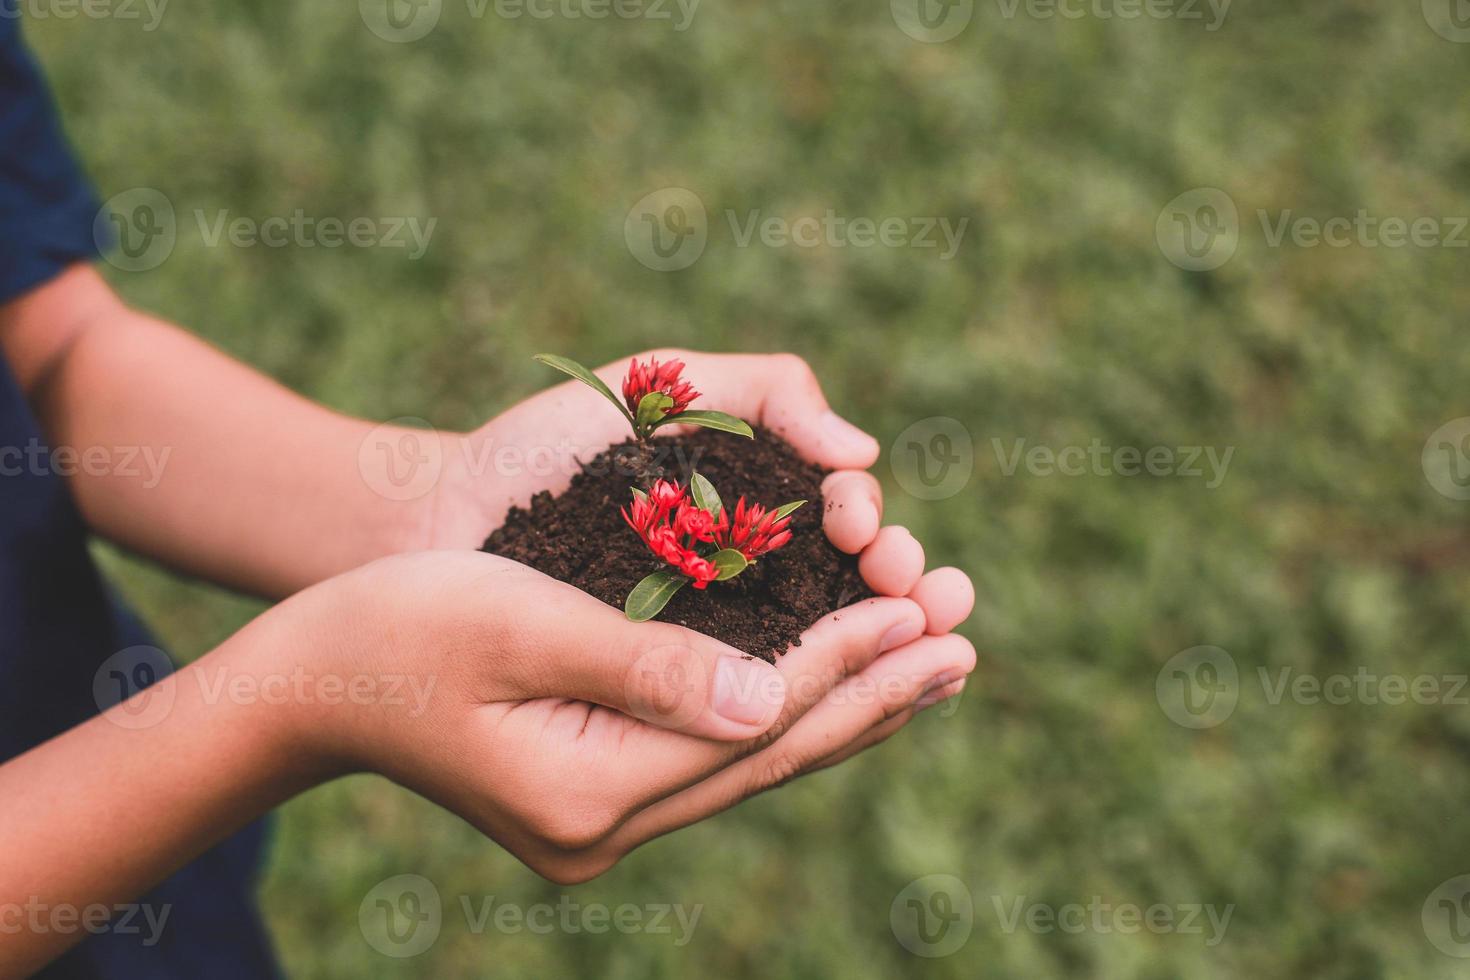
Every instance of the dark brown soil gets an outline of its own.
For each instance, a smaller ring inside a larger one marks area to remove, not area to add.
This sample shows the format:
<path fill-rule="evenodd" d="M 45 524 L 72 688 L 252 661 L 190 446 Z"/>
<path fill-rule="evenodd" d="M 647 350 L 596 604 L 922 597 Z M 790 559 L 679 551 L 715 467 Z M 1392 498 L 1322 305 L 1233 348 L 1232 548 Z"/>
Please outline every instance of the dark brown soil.
<path fill-rule="evenodd" d="M 858 573 L 856 559 L 833 548 L 823 531 L 820 483 L 826 471 L 800 459 L 790 445 L 770 431 L 757 428 L 755 440 L 703 429 L 686 436 L 655 438 L 653 450 L 641 449 L 630 439 L 588 462 L 562 495 L 536 494 L 529 508 L 512 508 L 503 526 L 491 533 L 482 550 L 508 557 L 575 586 L 621 610 L 627 594 L 641 578 L 664 566 L 620 517 L 619 509 L 630 501 L 630 487 L 660 476 L 686 484 L 693 468 L 709 479 L 729 505 L 743 493 L 748 501 L 772 507 L 801 498 L 809 501 L 792 516 L 793 540 L 729 581 L 713 583 L 703 592 L 685 586 L 656 618 L 692 628 L 769 661 L 799 641 L 800 634 L 820 617 L 871 594 Z"/>

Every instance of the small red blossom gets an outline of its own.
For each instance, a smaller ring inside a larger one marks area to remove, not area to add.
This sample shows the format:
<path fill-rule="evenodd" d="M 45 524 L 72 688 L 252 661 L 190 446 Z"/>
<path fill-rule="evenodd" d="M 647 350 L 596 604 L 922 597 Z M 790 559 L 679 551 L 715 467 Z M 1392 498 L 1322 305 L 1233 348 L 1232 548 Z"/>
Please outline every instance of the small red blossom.
<path fill-rule="evenodd" d="M 664 414 L 665 418 L 682 413 L 700 394 L 689 382 L 682 380 L 681 375 L 685 365 L 681 360 L 675 359 L 662 364 L 655 358 L 651 358 L 645 363 L 641 363 L 635 358 L 630 361 L 629 369 L 622 386 L 623 397 L 629 411 L 635 415 L 644 396 L 653 392 L 661 392 L 673 399 L 673 404 Z"/>
<path fill-rule="evenodd" d="M 754 439 L 754 432 L 748 423 L 727 413 L 713 410 L 688 410 L 690 404 L 702 394 L 681 377 L 685 364 L 677 358 L 662 364 L 655 358 L 649 358 L 646 363 L 632 359 L 622 385 L 621 400 L 611 387 L 592 371 L 577 361 L 555 354 L 543 353 L 534 356 L 536 360 L 580 381 L 608 400 L 629 423 L 635 439 L 644 444 L 664 424 L 673 423 L 713 429 Z M 649 401 L 649 410 L 641 414 L 639 410 L 645 398 L 654 392 L 666 397 Z"/>
<path fill-rule="evenodd" d="M 646 492 L 634 488 L 632 504 L 621 509 L 622 516 L 653 554 L 670 566 L 643 577 L 625 600 L 625 613 L 636 622 L 653 618 L 679 589 L 688 584 L 704 591 L 710 582 L 736 577 L 758 558 L 783 546 L 793 537 L 789 528 L 790 514 L 806 502 L 797 500 L 772 510 L 739 498 L 733 510 L 725 507 L 713 485 L 701 475 L 693 474 L 687 488 L 666 480 L 656 480 Z"/>
<path fill-rule="evenodd" d="M 689 501 L 685 490 L 669 481 L 657 480 L 645 495 L 635 495 L 631 508 L 624 507 L 621 512 L 625 520 L 642 539 L 652 552 L 690 578 L 697 589 L 703 589 L 719 575 L 715 566 L 697 552 L 696 546 L 713 542 L 719 526 L 712 516 Z"/>
<path fill-rule="evenodd" d="M 781 547 L 792 538 L 789 528 L 790 516 L 777 517 L 776 511 L 767 509 L 759 504 L 748 504 L 742 495 L 737 502 L 732 516 L 721 522 L 715 536 L 715 541 L 721 549 L 728 548 L 738 550 L 749 562 Z"/>

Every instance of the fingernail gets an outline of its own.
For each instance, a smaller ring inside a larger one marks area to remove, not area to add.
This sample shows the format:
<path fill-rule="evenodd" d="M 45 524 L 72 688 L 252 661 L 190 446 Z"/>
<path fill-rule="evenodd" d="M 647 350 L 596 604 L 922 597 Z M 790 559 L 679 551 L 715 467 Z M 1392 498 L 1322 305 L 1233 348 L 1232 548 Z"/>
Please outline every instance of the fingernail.
<path fill-rule="evenodd" d="M 952 669 L 934 676 L 925 687 L 920 696 L 920 701 L 925 696 L 955 681 L 965 679 L 969 673 L 961 669 Z"/>
<path fill-rule="evenodd" d="M 879 648 L 880 653 L 889 651 L 919 638 L 924 633 L 925 623 L 922 617 L 910 617 L 890 628 L 883 636 L 880 641 Z"/>
<path fill-rule="evenodd" d="M 824 432 L 829 439 L 840 446 L 852 449 L 867 449 L 876 444 L 872 437 L 842 418 L 834 412 L 829 410 L 822 415 L 821 423 Z"/>
<path fill-rule="evenodd" d="M 717 663 L 712 704 L 714 712 L 727 719 L 742 724 L 755 725 L 771 717 L 773 707 L 778 708 L 784 698 L 779 684 L 772 683 L 776 668 L 761 661 L 731 656 L 722 656 Z"/>
<path fill-rule="evenodd" d="M 916 711 L 921 712 L 949 700 L 962 692 L 966 684 L 966 680 L 962 678 L 944 685 L 940 685 L 925 693 L 916 703 Z"/>

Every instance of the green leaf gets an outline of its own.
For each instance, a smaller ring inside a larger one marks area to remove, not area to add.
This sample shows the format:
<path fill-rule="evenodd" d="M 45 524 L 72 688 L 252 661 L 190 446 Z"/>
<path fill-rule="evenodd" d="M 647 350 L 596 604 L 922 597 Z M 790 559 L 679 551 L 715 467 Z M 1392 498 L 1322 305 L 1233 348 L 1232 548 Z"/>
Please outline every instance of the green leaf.
<path fill-rule="evenodd" d="M 665 416 L 667 412 L 674 404 L 674 399 L 665 393 L 655 391 L 645 394 L 639 403 L 635 419 L 635 424 L 641 431 L 651 432 Z"/>
<path fill-rule="evenodd" d="M 630 424 L 635 424 L 633 417 L 622 402 L 603 381 L 590 370 L 578 362 L 558 355 L 543 353 L 535 355 L 534 359 L 581 381 L 600 393 L 616 406 Z"/>
<path fill-rule="evenodd" d="M 647 502 L 649 498 L 647 493 L 641 489 L 635 486 L 630 488 L 631 491 L 636 500 L 640 502 Z"/>
<path fill-rule="evenodd" d="M 710 481 L 699 473 L 693 472 L 691 476 L 690 489 L 696 506 L 710 514 L 715 520 L 719 519 L 723 504 L 720 496 Z"/>
<path fill-rule="evenodd" d="M 776 509 L 775 513 L 774 520 L 779 520 L 786 517 L 804 505 L 808 501 L 804 500 L 796 500 L 780 506 Z"/>
<path fill-rule="evenodd" d="M 734 549 L 723 549 L 709 556 L 708 560 L 720 571 L 716 580 L 721 581 L 730 579 L 739 574 L 750 564 L 742 553 Z"/>
<path fill-rule="evenodd" d="M 753 431 L 747 423 L 737 417 L 718 411 L 688 410 L 665 418 L 657 424 L 679 423 L 699 426 L 737 434 L 754 439 Z"/>
<path fill-rule="evenodd" d="M 644 622 L 656 616 L 677 592 L 692 580 L 676 572 L 666 569 L 652 573 L 640 581 L 629 594 L 625 602 L 625 613 L 628 619 L 635 622 Z"/>

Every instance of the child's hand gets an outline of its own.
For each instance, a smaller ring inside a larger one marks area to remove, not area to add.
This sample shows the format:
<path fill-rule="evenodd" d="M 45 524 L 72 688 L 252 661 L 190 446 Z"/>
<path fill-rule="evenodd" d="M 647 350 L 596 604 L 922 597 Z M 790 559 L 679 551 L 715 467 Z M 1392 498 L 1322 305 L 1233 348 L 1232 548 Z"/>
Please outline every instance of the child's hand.
<path fill-rule="evenodd" d="M 322 705 L 313 699 L 284 707 L 289 743 L 302 747 L 322 777 L 353 770 L 376 770 L 457 812 L 548 878 L 568 883 L 597 875 L 648 838 L 703 818 L 800 773 L 839 760 L 901 727 L 922 699 L 957 693 L 976 656 L 967 640 L 947 633 L 970 609 L 952 598 L 969 584 L 947 581 L 919 598 L 868 599 L 819 621 L 775 668 L 683 627 L 656 622 L 638 624 L 580 591 L 506 559 L 481 553 L 444 551 L 390 557 L 315 586 L 265 614 L 213 656 L 234 657 L 229 648 L 241 644 L 251 670 L 373 677 L 408 675 L 427 702 Z M 898 543 L 878 541 L 869 550 L 879 564 Z"/>
<path fill-rule="evenodd" d="M 588 461 L 599 452 L 631 436 L 627 420 L 588 387 L 576 381 L 565 381 L 522 401 L 444 451 L 445 472 L 437 491 L 437 512 L 434 516 L 432 547 L 478 547 L 490 529 L 499 525 L 511 504 L 526 504 L 538 490 L 562 491 L 577 470 L 577 460 Z M 833 470 L 855 471 L 869 468 L 879 456 L 878 442 L 831 412 L 810 367 L 794 355 L 733 355 L 661 350 L 641 353 L 635 357 L 681 358 L 688 364 L 683 376 L 695 382 L 703 393 L 697 407 L 721 410 L 771 429 L 793 444 L 804 458 Z M 628 362 L 626 358 L 595 371 L 616 391 Z M 878 518 L 873 506 L 863 508 L 863 520 L 873 526 L 865 538 L 871 540 Z M 496 460 L 513 460 L 515 465 L 496 466 Z"/>
<path fill-rule="evenodd" d="M 796 355 L 709 354 L 679 350 L 659 350 L 636 354 L 637 358 L 683 359 L 687 366 L 683 376 L 696 382 L 703 394 L 698 407 L 717 409 L 767 427 L 786 439 L 808 460 L 833 470 L 824 483 L 824 528 L 831 542 L 844 552 L 858 555 L 879 539 L 886 546 L 874 555 L 864 555 L 860 570 L 871 589 L 884 596 L 907 596 L 924 571 L 924 549 L 901 527 L 880 528 L 883 500 L 877 480 L 864 471 L 879 458 L 878 442 L 831 411 L 811 369 Z M 525 505 L 536 491 L 565 489 L 576 469 L 574 458 L 584 460 L 629 436 L 627 421 L 586 385 L 568 380 L 515 405 L 444 451 L 445 472 L 434 498 L 432 548 L 478 548 L 490 530 L 500 524 L 511 504 Z M 943 570 L 924 584 L 937 601 L 966 606 L 971 600 L 967 580 L 955 570 Z M 616 390 L 627 365 L 626 359 L 598 368 L 596 373 Z M 508 449 L 507 460 L 541 460 L 498 472 L 492 461 Z M 490 466 L 485 472 L 472 472 L 478 466 Z"/>

